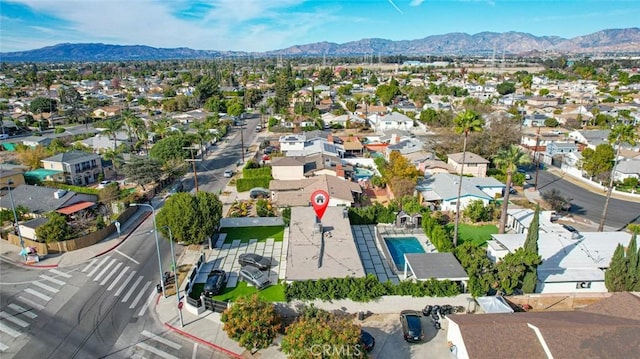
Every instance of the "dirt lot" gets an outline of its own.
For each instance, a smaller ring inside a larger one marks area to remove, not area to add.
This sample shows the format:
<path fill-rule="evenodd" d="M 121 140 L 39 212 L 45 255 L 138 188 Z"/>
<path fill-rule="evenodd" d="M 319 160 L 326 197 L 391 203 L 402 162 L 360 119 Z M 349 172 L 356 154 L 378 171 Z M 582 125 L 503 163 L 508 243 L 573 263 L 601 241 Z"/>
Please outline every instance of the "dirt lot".
<path fill-rule="evenodd" d="M 422 320 L 423 329 L 425 334 L 425 342 L 418 344 L 410 344 L 404 341 L 398 314 L 375 314 L 362 321 L 355 320 L 359 324 L 375 338 L 376 342 L 375 346 L 371 354 L 371 358 L 392 358 L 396 359 L 413 358 L 428 358 L 432 359 L 451 358 L 452 354 L 449 350 L 446 337 L 447 323 L 446 318 L 440 321 L 442 327 L 438 332 L 434 327 L 433 321 L 429 318 L 423 317 Z"/>

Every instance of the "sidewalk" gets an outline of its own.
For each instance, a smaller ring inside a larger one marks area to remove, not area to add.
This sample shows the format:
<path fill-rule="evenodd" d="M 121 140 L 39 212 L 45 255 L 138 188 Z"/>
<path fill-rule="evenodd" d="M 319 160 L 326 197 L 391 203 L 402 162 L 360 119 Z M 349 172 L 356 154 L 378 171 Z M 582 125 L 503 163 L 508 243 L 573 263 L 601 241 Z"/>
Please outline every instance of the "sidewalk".
<path fill-rule="evenodd" d="M 37 268 L 46 268 L 67 267 L 77 265 L 107 253 L 113 250 L 123 243 L 135 229 L 143 223 L 145 219 L 151 215 L 150 211 L 141 208 L 129 218 L 129 220 L 121 225 L 121 231 L 120 235 L 116 232 L 100 242 L 91 246 L 73 251 L 53 254 L 48 254 L 37 263 L 28 265 L 24 263 L 20 254 L 21 247 L 9 243 L 8 241 L 0 240 L 0 257 L 11 262 L 28 267 Z"/>

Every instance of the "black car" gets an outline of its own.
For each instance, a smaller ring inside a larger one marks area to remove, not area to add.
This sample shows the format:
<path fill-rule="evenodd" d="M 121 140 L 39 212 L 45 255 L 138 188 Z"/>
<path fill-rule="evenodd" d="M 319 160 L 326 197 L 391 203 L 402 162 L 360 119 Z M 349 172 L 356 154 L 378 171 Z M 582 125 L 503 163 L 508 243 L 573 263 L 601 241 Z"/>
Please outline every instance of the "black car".
<path fill-rule="evenodd" d="M 368 352 L 372 350 L 374 348 L 375 344 L 375 338 L 369 333 L 367 331 L 361 330 L 360 340 L 360 344 L 364 350 Z"/>
<path fill-rule="evenodd" d="M 270 194 L 269 190 L 264 188 L 257 187 L 250 190 L 250 198 L 252 199 L 265 198 L 269 198 Z"/>
<path fill-rule="evenodd" d="M 421 321 L 421 315 L 418 311 L 410 310 L 405 310 L 400 313 L 400 321 L 402 326 L 404 339 L 408 342 L 420 342 L 424 340 L 424 334 Z"/>
<path fill-rule="evenodd" d="M 245 266 L 240 269 L 239 274 L 240 279 L 245 281 L 250 284 L 254 286 L 259 290 L 268 287 L 271 283 L 269 279 L 269 275 L 255 267 L 251 266 Z"/>
<path fill-rule="evenodd" d="M 573 233 L 578 232 L 575 228 L 569 225 L 563 224 L 562 227 L 568 231 Z"/>
<path fill-rule="evenodd" d="M 205 296 L 211 296 L 219 294 L 225 286 L 227 280 L 225 271 L 220 269 L 213 269 L 209 274 L 203 291 Z"/>
<path fill-rule="evenodd" d="M 257 268 L 261 270 L 265 270 L 270 269 L 271 265 L 271 259 L 262 256 L 257 254 L 251 253 L 245 253 L 238 256 L 238 261 L 241 266 L 252 266 Z"/>

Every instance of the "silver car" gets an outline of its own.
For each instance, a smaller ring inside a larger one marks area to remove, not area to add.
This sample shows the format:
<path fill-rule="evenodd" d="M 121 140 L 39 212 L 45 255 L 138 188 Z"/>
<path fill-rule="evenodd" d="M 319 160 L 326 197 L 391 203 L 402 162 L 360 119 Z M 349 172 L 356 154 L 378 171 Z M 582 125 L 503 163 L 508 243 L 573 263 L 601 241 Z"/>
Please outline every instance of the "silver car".
<path fill-rule="evenodd" d="M 251 266 L 245 266 L 240 269 L 239 275 L 241 279 L 245 281 L 250 284 L 254 285 L 258 289 L 263 289 L 271 284 L 268 273 L 262 271 L 255 267 Z"/>

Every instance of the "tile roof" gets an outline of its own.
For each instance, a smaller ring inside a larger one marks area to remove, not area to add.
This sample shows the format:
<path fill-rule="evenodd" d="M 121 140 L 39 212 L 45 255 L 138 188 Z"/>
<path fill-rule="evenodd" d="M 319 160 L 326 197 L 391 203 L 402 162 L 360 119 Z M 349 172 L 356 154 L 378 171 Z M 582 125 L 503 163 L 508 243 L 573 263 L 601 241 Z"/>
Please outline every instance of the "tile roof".
<path fill-rule="evenodd" d="M 311 194 L 316 190 L 321 189 L 327 191 L 330 197 L 344 201 L 353 202 L 353 193 L 362 193 L 361 187 L 357 184 L 334 176 L 326 175 L 322 175 L 298 180 L 272 180 L 268 188 L 275 193 L 275 201 L 281 205 L 300 206 L 304 206 L 308 205 Z"/>

